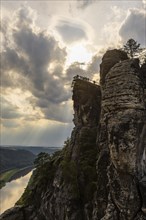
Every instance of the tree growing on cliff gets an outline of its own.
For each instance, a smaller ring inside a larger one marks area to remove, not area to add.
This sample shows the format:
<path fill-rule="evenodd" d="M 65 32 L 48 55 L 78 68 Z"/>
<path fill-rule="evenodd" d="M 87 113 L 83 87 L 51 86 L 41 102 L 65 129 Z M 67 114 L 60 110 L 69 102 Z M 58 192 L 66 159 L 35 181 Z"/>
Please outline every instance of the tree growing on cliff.
<path fill-rule="evenodd" d="M 136 41 L 135 40 L 131 38 L 131 40 L 130 38 L 124 46 L 123 45 L 123 49 L 126 53 L 127 51 L 128 56 L 131 58 L 133 58 L 136 53 L 140 52 L 141 48 L 140 50 L 140 44 L 136 43 L 138 42 Z"/>
<path fill-rule="evenodd" d="M 34 161 L 34 165 L 38 168 L 43 166 L 44 165 L 46 161 L 50 160 L 50 155 L 44 152 L 40 152 L 42 153 L 39 153 L 37 157 Z"/>

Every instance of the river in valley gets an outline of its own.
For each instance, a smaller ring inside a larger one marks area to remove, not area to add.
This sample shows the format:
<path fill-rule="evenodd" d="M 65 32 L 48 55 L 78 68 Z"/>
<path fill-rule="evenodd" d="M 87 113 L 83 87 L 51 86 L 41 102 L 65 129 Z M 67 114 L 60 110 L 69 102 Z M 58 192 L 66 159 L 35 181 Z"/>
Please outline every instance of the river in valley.
<path fill-rule="evenodd" d="M 32 171 L 30 172 L 24 176 L 11 181 L 11 182 L 6 183 L 6 184 L 0 191 L 0 214 L 4 212 L 5 210 L 10 208 L 14 206 L 15 204 L 19 199 L 23 193 L 27 185 L 29 180 L 32 173 Z"/>

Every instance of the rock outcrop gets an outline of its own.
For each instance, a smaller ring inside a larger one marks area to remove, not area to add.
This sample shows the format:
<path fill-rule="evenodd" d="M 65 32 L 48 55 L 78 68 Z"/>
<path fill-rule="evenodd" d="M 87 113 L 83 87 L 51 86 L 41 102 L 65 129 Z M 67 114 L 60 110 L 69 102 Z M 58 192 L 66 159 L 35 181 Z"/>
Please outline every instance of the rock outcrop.
<path fill-rule="evenodd" d="M 138 60 L 126 60 L 122 62 L 115 65 L 111 69 L 107 74 L 105 78 L 105 83 L 102 88 L 102 117 L 106 118 L 107 122 L 108 140 L 108 145 L 110 153 L 110 165 L 108 168 L 109 194 L 108 205 L 106 211 L 106 215 L 102 218 L 103 220 L 108 219 L 134 219 L 137 214 L 141 208 L 141 196 L 139 193 L 138 183 L 138 179 L 141 178 L 142 172 L 140 165 L 141 158 L 137 156 L 143 154 L 143 150 L 140 145 L 141 137 L 144 128 L 145 108 L 144 100 L 143 85 L 140 74 L 140 70 Z"/>
<path fill-rule="evenodd" d="M 95 205 L 93 216 L 93 219 L 104 219 L 102 220 L 115 219 L 126 220 L 134 219 L 136 215 L 140 212 L 142 202 L 141 197 L 144 193 L 145 188 L 142 179 L 142 177 L 146 168 L 142 162 L 145 154 L 146 142 L 145 115 L 146 117 L 145 103 L 144 80 L 143 82 L 144 74 L 144 66 L 140 69 L 138 59 L 132 60 L 126 59 L 126 56 L 118 50 L 109 51 L 103 56 L 101 67 L 101 86 L 102 100 L 101 109 L 100 128 L 98 142 L 98 154 L 99 160 L 97 160 L 97 170 L 98 176 Z M 122 57 L 124 61 L 120 61 L 119 57 Z M 117 59 L 112 56 L 116 53 Z M 139 192 L 139 188 L 141 188 L 141 195 Z M 141 73 L 142 70 L 143 76 Z"/>
<path fill-rule="evenodd" d="M 66 141 L 63 149 L 52 156 L 44 155 L 37 161 L 37 166 L 23 195 L 14 208 L 4 213 L 0 218 L 2 220 L 15 220 L 17 214 L 17 219 L 22 220 L 106 220 L 142 220 L 146 219 L 146 91 L 146 74 L 144 65 L 140 68 L 138 59 L 127 59 L 126 53 L 116 50 L 106 52 L 101 65 L 101 87 L 86 80 L 76 78 L 73 84 L 74 120 L 75 127 L 72 132 L 71 138 Z"/>
<path fill-rule="evenodd" d="M 127 60 L 128 58 L 127 53 L 123 51 L 120 51 L 116 49 L 112 50 L 108 50 L 104 55 L 102 59 L 102 63 L 100 65 L 100 83 L 102 86 L 105 82 L 105 79 L 106 75 L 109 71 L 115 64 L 124 60 Z"/>

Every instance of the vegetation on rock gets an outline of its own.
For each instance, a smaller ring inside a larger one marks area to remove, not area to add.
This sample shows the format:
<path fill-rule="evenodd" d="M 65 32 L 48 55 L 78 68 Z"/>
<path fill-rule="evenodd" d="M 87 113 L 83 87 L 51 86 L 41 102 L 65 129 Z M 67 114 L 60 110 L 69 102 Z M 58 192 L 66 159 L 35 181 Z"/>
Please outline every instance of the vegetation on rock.
<path fill-rule="evenodd" d="M 18 202 L 15 204 L 20 205 L 30 205 L 34 204 L 35 196 L 37 193 L 37 197 L 41 196 L 42 192 L 44 192 L 49 184 L 52 183 L 58 164 L 58 160 L 60 159 L 60 151 L 56 151 L 51 157 L 49 154 L 45 153 L 40 153 L 36 159 L 35 159 L 34 163 L 36 167 L 36 168 L 33 172 L 33 174 L 30 179 L 28 185 L 25 190 L 22 196 Z M 40 200 L 36 201 L 36 204 L 39 205 L 40 201 L 38 201 Z"/>
<path fill-rule="evenodd" d="M 127 51 L 127 53 L 130 58 L 134 58 L 135 54 L 139 52 L 140 52 L 140 44 L 136 43 L 138 42 L 136 41 L 135 40 L 131 38 L 131 40 L 130 38 L 124 46 L 123 45 L 123 49 L 126 53 Z"/>

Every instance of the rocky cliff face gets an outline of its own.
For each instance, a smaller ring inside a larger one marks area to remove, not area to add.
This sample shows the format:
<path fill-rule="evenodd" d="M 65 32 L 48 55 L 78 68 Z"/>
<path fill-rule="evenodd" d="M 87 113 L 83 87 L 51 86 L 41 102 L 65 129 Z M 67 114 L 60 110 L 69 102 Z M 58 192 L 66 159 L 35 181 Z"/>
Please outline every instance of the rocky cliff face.
<path fill-rule="evenodd" d="M 55 153 L 52 157 L 44 155 L 39 162 L 36 169 L 24 194 L 16 207 L 4 213 L 0 218 L 3 220 L 13 220 L 17 219 L 22 220 L 95 220 L 139 220 L 146 219 L 146 119 L 146 80 L 145 64 L 140 69 L 138 59 L 129 60 L 123 51 L 113 50 L 108 52 L 104 55 L 101 67 L 101 87 L 84 80 L 77 78 L 74 82 L 73 88 L 74 116 L 74 121 L 75 127 L 72 132 L 70 139 L 66 141 L 65 145 L 62 151 Z"/>
<path fill-rule="evenodd" d="M 108 219 L 134 219 L 137 214 L 141 208 L 141 196 L 139 192 L 139 180 L 142 176 L 141 161 L 142 158 L 137 156 L 142 155 L 144 150 L 144 145 L 140 146 L 140 142 L 143 137 L 142 136 L 144 126 L 145 120 L 145 108 L 143 87 L 143 83 L 141 79 L 140 70 L 138 60 L 125 60 L 125 61 L 118 63 L 112 67 L 105 77 L 105 83 L 102 88 L 102 116 L 107 122 L 108 143 L 108 147 L 110 152 L 110 164 L 108 168 L 108 180 L 109 188 L 108 203 L 106 211 L 106 215 L 102 218 L 103 220 Z"/>
<path fill-rule="evenodd" d="M 114 51 L 109 51 L 104 55 L 101 66 L 101 84 L 102 100 L 101 109 L 100 128 L 98 142 L 98 154 L 99 160 L 97 160 L 97 171 L 98 175 L 97 190 L 93 219 L 122 219 L 131 219 L 140 218 L 141 209 L 144 211 L 145 208 L 142 208 L 142 203 L 145 203 L 145 197 L 142 202 L 141 196 L 146 189 L 142 180 L 146 168 L 145 165 L 145 152 L 146 144 L 145 140 L 146 138 L 145 117 L 146 113 L 145 108 L 145 84 L 143 80 L 146 73 L 144 69 L 144 64 L 140 69 L 138 60 L 128 60 L 122 51 L 112 50 Z M 118 54 L 117 58 L 113 57 L 114 53 Z M 141 195 L 138 188 L 142 189 Z M 118 58 L 122 57 L 123 61 Z"/>
<path fill-rule="evenodd" d="M 102 63 L 100 65 L 100 83 L 102 86 L 105 82 L 105 78 L 110 69 L 117 63 L 120 62 L 124 61 L 122 60 L 127 60 L 128 58 L 127 54 L 123 51 L 120 51 L 116 49 L 112 50 L 108 50 L 104 55 L 102 59 Z"/>

